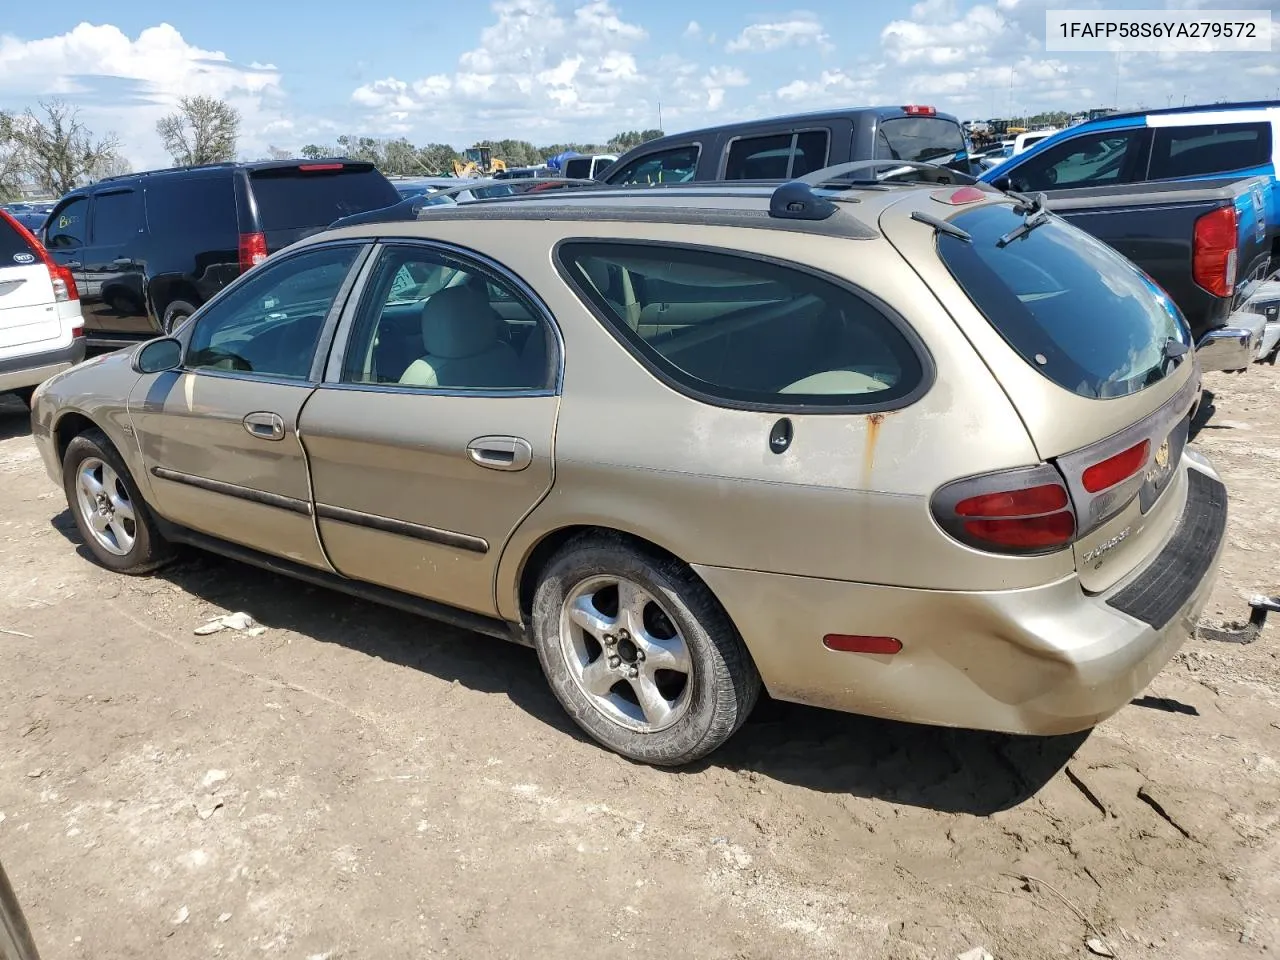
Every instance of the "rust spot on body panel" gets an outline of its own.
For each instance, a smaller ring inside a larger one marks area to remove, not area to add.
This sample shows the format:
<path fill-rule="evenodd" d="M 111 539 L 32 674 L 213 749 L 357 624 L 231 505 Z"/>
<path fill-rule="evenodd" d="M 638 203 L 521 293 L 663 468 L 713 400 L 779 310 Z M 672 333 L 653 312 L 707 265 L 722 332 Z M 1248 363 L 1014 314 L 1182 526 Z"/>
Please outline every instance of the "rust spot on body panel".
<path fill-rule="evenodd" d="M 881 428 L 886 417 L 886 413 L 878 412 L 867 415 L 861 483 L 862 489 L 869 489 L 872 472 L 874 468 L 876 449 Z"/>

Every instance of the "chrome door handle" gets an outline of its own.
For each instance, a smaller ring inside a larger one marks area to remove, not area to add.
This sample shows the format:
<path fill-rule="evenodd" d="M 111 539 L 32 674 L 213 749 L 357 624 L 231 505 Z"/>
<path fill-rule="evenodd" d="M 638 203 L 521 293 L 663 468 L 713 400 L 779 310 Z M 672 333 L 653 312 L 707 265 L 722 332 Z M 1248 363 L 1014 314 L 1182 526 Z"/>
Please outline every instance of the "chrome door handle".
<path fill-rule="evenodd" d="M 274 441 L 284 439 L 285 431 L 283 419 L 277 414 L 268 412 L 255 412 L 247 415 L 243 420 L 244 427 L 249 434 L 255 438 Z"/>
<path fill-rule="evenodd" d="M 112 266 L 124 267 L 133 265 L 133 261 L 131 258 L 124 257 L 120 258 L 115 258 L 112 262 Z"/>
<path fill-rule="evenodd" d="M 520 438 L 505 436 L 488 436 L 474 439 L 467 447 L 468 456 L 475 464 L 490 469 L 515 472 L 525 469 L 532 463 L 533 453 L 530 443 Z"/>
<path fill-rule="evenodd" d="M 83 266 L 82 262 L 77 260 L 68 260 L 62 265 L 67 268 L 74 269 L 78 269 Z"/>

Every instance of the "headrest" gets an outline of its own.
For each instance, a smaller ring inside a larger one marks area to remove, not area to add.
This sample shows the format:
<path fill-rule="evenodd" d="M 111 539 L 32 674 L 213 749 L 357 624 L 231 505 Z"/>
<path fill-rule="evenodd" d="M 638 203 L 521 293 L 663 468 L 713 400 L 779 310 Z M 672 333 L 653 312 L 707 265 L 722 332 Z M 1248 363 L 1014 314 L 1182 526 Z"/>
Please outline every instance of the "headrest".
<path fill-rule="evenodd" d="M 424 305 L 422 312 L 422 334 L 424 347 L 429 355 L 447 359 L 457 359 L 480 354 L 498 341 L 501 320 L 491 307 L 481 287 L 466 285 L 446 288 L 431 296 Z"/>

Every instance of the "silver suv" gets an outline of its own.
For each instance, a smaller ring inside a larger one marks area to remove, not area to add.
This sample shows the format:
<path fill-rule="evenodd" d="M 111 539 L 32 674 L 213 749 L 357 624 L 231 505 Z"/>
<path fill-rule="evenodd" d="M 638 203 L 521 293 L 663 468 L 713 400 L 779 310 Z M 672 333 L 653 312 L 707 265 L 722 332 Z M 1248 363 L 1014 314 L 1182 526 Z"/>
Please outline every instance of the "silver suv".
<path fill-rule="evenodd" d="M 1047 735 L 1086 728 L 1117 710 L 1149 682 L 1186 638 L 1207 595 L 1224 538 L 1226 490 L 1207 462 L 1184 448 L 1200 382 L 1186 324 L 1161 290 L 1116 252 L 1026 200 L 979 187 L 871 183 L 824 189 L 843 167 L 784 185 L 571 190 L 424 209 L 415 218 L 341 226 L 273 255 L 200 310 L 176 336 L 88 364 L 52 380 L 35 396 L 34 433 L 50 474 L 63 487 L 83 537 L 102 564 L 128 574 L 153 570 L 184 542 L 535 646 L 555 695 L 588 734 L 625 756 L 660 764 L 685 763 L 713 751 L 746 719 L 762 687 L 778 698 L 917 722 Z"/>

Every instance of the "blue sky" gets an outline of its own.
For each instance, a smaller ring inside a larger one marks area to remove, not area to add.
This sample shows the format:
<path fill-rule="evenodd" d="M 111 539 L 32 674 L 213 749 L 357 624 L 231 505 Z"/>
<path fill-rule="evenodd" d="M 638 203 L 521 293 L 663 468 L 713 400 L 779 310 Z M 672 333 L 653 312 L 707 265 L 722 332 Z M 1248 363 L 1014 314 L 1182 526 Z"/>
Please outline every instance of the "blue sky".
<path fill-rule="evenodd" d="M 290 150 L 348 133 L 467 145 L 481 137 L 517 137 L 540 143 L 603 140 L 619 130 L 658 126 L 658 103 L 668 132 L 717 122 L 859 103 L 930 103 L 968 119 L 1050 108 L 1076 109 L 1118 102 L 1121 107 L 1163 106 L 1171 102 L 1274 97 L 1280 89 L 1280 48 L 1273 54 L 1128 55 L 1043 53 L 1045 7 L 1158 7 L 1159 0 L 1101 3 L 1089 0 L 882 0 L 878 2 L 803 0 L 803 7 L 724 0 L 687 4 L 664 0 L 511 0 L 449 4 L 384 0 L 366 5 L 324 0 L 295 4 L 230 0 L 199 4 L 133 0 L 128 5 L 9 3 L 0 23 L 0 108 L 20 109 L 42 97 L 60 96 L 80 107 L 84 121 L 97 132 L 113 131 L 135 167 L 164 162 L 154 123 L 182 94 L 203 93 L 229 98 L 243 113 L 242 153 L 259 157 L 270 145 Z M 1266 6 L 1258 0 L 1170 0 L 1165 7 Z"/>

